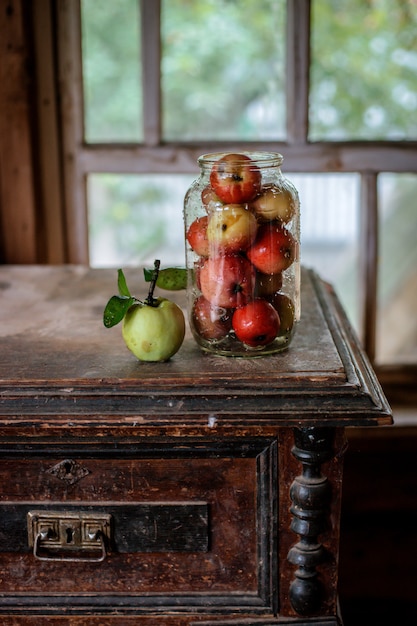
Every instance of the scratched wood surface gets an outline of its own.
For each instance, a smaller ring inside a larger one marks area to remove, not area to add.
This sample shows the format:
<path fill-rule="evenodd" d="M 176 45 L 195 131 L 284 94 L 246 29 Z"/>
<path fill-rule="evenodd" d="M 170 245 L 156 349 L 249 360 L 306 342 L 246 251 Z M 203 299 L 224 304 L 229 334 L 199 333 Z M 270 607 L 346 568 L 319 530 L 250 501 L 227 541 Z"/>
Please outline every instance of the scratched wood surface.
<path fill-rule="evenodd" d="M 21 415 L 59 420 L 60 415 L 76 415 L 78 420 L 98 413 L 109 418 L 108 425 L 119 423 L 121 414 L 130 426 L 171 427 L 180 418 L 186 418 L 187 427 L 252 425 L 255 419 L 272 428 L 280 421 L 296 425 L 300 419 L 313 419 L 328 425 L 358 425 L 390 423 L 390 411 L 380 388 L 344 317 L 331 289 L 310 271 L 304 271 L 302 281 L 302 316 L 290 348 L 284 353 L 261 358 L 236 358 L 212 356 L 202 353 L 189 333 L 179 352 L 168 363 L 144 363 L 137 360 L 125 347 L 119 326 L 107 330 L 102 323 L 103 309 L 109 297 L 117 292 L 117 274 L 115 269 L 95 270 L 82 266 L 5 266 L 0 269 L 1 306 L 0 311 L 0 415 L 17 417 Z M 145 297 L 147 289 L 140 269 L 126 271 L 134 295 Z M 185 308 L 185 292 L 169 292 L 169 296 Z M 0 437 L 2 427 L 7 429 L 7 420 L 0 420 Z"/>
<path fill-rule="evenodd" d="M 218 358 L 204 355 L 192 339 L 188 328 L 187 339 L 180 351 L 169 363 L 142 363 L 130 354 L 122 341 L 120 325 L 107 330 L 101 322 L 104 306 L 111 295 L 117 293 L 117 274 L 115 270 L 91 270 L 84 267 L 13 267 L 0 268 L 2 302 L 0 316 L 0 336 L 3 346 L 9 348 L 7 359 L 1 359 L 0 377 L 25 381 L 50 380 L 87 381 L 97 379 L 149 380 L 153 378 L 191 378 L 196 381 L 215 376 L 237 376 L 243 380 L 265 375 L 276 380 L 296 375 L 307 379 L 321 377 L 334 384 L 345 380 L 343 364 L 334 344 L 330 330 L 317 301 L 310 280 L 304 280 L 303 301 L 303 317 L 291 349 L 279 355 L 266 358 Z M 140 269 L 126 272 L 131 289 L 138 297 L 146 297 L 147 289 Z M 178 302 L 185 311 L 185 292 L 163 292 L 158 292 Z"/>

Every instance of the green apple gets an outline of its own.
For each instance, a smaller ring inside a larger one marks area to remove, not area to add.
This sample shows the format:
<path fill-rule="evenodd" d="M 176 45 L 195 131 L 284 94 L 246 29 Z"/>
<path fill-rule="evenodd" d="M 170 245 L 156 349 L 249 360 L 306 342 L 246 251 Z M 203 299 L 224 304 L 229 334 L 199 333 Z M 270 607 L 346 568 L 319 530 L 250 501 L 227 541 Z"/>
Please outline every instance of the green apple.
<path fill-rule="evenodd" d="M 127 285 L 126 279 L 122 269 L 118 269 L 118 286 L 119 294 L 112 296 L 106 305 L 103 314 L 103 323 L 106 328 L 111 328 L 122 321 L 122 336 L 127 346 L 136 357 L 143 361 L 166 361 L 178 351 L 182 344 L 185 334 L 185 317 L 180 307 L 175 303 L 165 298 L 155 298 L 153 294 L 156 285 L 160 281 L 164 287 L 175 291 L 185 287 L 186 270 L 181 268 L 168 268 L 160 271 L 160 260 L 155 260 L 153 270 L 144 270 L 145 280 L 150 283 L 147 299 L 142 301 L 132 295 Z"/>
<path fill-rule="evenodd" d="M 185 321 L 183 312 L 177 304 L 165 298 L 158 298 L 153 300 L 153 305 L 146 302 L 133 304 L 128 310 L 123 318 L 122 329 L 123 338 L 129 350 L 141 361 L 166 361 L 178 351 L 182 344 L 185 334 Z"/>

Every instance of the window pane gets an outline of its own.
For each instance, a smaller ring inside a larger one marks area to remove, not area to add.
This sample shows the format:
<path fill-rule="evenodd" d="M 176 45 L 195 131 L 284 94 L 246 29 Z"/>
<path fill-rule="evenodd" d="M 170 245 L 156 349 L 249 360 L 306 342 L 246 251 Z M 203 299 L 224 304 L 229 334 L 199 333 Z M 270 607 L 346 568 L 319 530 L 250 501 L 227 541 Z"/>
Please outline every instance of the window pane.
<path fill-rule="evenodd" d="M 89 232 L 90 264 L 94 267 L 124 267 L 133 265 L 150 264 L 157 258 L 161 260 L 162 265 L 185 265 L 185 253 L 183 215 L 183 202 L 186 191 L 195 176 L 165 175 L 133 175 L 93 174 L 88 177 Z"/>
<path fill-rule="evenodd" d="M 313 14 L 310 119 L 310 136 L 311 140 L 376 139 L 417 139 L 417 3 L 400 0 L 332 0 L 327 2 L 312 2 Z"/>
<path fill-rule="evenodd" d="M 352 323 L 358 332 L 358 280 L 359 200 L 359 176 L 352 174 L 311 174 L 307 175 L 289 174 L 287 176 L 297 187 L 300 197 L 301 229 L 301 261 L 303 266 L 315 269 L 321 277 L 332 284 Z"/>
<path fill-rule="evenodd" d="M 285 41 L 285 0 L 211 0 L 162 0 L 162 31 L 163 53 L 162 69 L 163 125 L 164 138 L 168 140 L 282 139 L 285 135 L 284 57 Z"/>
<path fill-rule="evenodd" d="M 184 265 L 185 259 L 183 216 L 183 202 L 186 191 L 195 176 L 173 175 L 131 175 L 93 174 L 88 177 L 88 185 L 90 264 L 94 267 L 123 267 L 144 264 L 152 265 L 155 258 L 160 258 L 163 265 Z M 357 294 L 358 280 L 358 214 L 359 180 L 356 175 L 346 174 L 311 175 L 285 174 L 298 189 L 301 202 L 301 261 L 304 266 L 313 268 L 326 280 L 333 284 L 353 324 L 357 327 L 358 309 Z"/>
<path fill-rule="evenodd" d="M 380 262 L 378 288 L 378 300 L 379 322 L 377 329 L 377 360 L 381 363 L 415 363 L 417 359 L 417 215 L 416 207 L 417 187 L 417 174 L 385 174 L 379 176 L 380 218 L 380 229 L 379 252 Z"/>
<path fill-rule="evenodd" d="M 90 143 L 99 142 L 133 142 L 142 140 L 141 99 L 140 47 L 140 24 L 138 0 L 81 0 L 82 20 L 82 37 L 85 122 L 85 140 Z"/>

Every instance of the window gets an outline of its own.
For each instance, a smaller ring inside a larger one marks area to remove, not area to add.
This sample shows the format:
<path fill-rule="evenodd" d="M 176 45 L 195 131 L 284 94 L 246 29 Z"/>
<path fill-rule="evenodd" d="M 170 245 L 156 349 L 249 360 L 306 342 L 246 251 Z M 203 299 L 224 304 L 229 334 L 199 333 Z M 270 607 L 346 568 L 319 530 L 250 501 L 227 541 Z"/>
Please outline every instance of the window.
<path fill-rule="evenodd" d="M 417 3 L 398 0 L 333 0 L 325 3 L 314 0 L 113 0 L 82 0 L 71 2 L 56 0 L 57 41 L 63 144 L 64 182 L 70 261 L 112 266 L 146 262 L 160 255 L 164 261 L 180 263 L 183 257 L 182 200 L 189 183 L 197 174 L 197 157 L 206 151 L 239 149 L 276 150 L 284 155 L 283 173 L 296 185 L 301 195 L 302 263 L 316 268 L 323 277 L 333 283 L 372 360 L 381 372 L 410 372 L 417 364 L 416 292 L 417 180 Z"/>

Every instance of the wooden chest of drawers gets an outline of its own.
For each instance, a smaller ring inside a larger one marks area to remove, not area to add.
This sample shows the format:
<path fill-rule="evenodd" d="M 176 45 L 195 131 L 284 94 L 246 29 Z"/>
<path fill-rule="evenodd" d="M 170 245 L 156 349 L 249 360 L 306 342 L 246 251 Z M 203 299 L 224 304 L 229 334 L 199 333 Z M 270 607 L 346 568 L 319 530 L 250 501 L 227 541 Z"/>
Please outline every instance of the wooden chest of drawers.
<path fill-rule="evenodd" d="M 124 347 L 119 328 L 108 330 L 101 324 L 105 301 L 115 292 L 116 271 L 75 267 L 1 267 L 0 272 L 1 304 L 0 315 L 0 618 L 2 625 L 86 625 L 201 626 L 340 625 L 337 603 L 339 525 L 345 426 L 389 425 L 392 416 L 380 388 L 330 287 L 307 269 L 302 276 L 302 318 L 291 348 L 284 354 L 256 359 L 214 357 L 202 354 L 190 336 L 169 363 L 139 363 Z M 138 295 L 146 292 L 139 270 L 126 272 Z M 183 293 L 169 295 L 184 306 Z"/>

